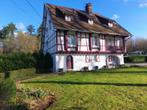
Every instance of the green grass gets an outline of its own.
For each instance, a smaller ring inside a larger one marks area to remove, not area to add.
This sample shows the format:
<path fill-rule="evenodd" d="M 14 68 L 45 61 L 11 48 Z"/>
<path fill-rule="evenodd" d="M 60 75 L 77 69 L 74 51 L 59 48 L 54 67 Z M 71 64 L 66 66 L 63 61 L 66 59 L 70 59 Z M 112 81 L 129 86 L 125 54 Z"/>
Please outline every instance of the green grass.
<path fill-rule="evenodd" d="M 29 68 L 31 69 L 22 69 L 14 71 L 11 71 L 10 73 L 10 77 L 15 80 L 18 81 L 18 80 L 22 80 L 32 78 L 37 76 L 41 76 L 40 75 L 35 73 L 35 69 L 33 68 Z M 4 78 L 4 74 L 2 73 L 0 73 L 0 81 Z"/>
<path fill-rule="evenodd" d="M 126 68 L 122 69 L 102 70 L 95 72 L 69 72 L 63 75 L 52 74 L 50 75 L 44 75 L 34 78 L 26 80 L 21 84 L 21 87 L 26 88 L 40 88 L 44 90 L 48 90 L 54 93 L 55 93 L 56 98 L 56 102 L 47 110 L 147 110 L 147 68 Z"/>

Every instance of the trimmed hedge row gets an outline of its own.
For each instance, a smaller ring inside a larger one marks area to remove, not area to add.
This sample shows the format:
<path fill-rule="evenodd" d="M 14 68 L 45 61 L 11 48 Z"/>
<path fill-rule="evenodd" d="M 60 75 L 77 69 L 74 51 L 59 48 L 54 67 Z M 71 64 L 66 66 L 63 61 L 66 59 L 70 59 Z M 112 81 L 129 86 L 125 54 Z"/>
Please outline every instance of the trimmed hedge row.
<path fill-rule="evenodd" d="M 147 56 L 128 56 L 124 58 L 125 63 L 145 63 L 147 60 Z"/>
<path fill-rule="evenodd" d="M 32 68 L 36 67 L 37 71 L 41 70 L 45 70 L 47 69 L 49 70 L 52 66 L 52 65 L 51 61 L 52 63 L 51 56 L 48 54 L 45 55 L 41 53 L 28 54 L 24 53 L 12 53 L 10 54 L 1 54 L 0 57 L 0 72 L 15 70 L 28 68 Z"/>
<path fill-rule="evenodd" d="M 42 73 L 51 72 L 52 71 L 53 63 L 51 55 L 48 53 L 44 55 L 43 53 L 39 53 L 38 55 L 38 53 L 34 53 L 33 55 L 36 61 L 35 66 L 37 74 L 38 73 Z"/>

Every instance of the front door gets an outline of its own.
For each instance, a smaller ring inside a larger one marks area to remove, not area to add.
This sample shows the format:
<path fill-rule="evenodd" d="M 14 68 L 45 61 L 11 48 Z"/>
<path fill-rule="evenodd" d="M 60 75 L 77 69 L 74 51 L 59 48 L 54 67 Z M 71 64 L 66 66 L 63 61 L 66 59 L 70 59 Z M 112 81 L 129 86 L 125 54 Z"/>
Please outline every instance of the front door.
<path fill-rule="evenodd" d="M 73 68 L 73 58 L 70 54 L 68 57 L 67 55 L 66 64 L 67 66 L 67 70 L 72 70 Z"/>
<path fill-rule="evenodd" d="M 108 68 L 114 68 L 120 65 L 120 62 L 118 57 L 113 55 L 111 55 L 107 57 L 106 60 L 106 64 Z"/>

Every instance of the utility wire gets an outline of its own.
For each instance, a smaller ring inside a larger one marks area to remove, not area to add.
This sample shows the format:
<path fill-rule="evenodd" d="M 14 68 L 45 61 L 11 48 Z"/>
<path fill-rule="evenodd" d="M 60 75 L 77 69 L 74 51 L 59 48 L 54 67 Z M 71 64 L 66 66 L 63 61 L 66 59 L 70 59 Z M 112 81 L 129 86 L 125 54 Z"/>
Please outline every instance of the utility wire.
<path fill-rule="evenodd" d="M 24 10 L 17 4 L 15 0 L 9 0 L 11 3 L 19 9 L 19 11 L 24 12 L 22 13 L 26 14 L 25 10 Z"/>
<path fill-rule="evenodd" d="M 42 17 L 41 16 L 31 3 L 27 0 L 25 0 L 27 3 L 32 9 L 36 14 L 38 17 L 42 19 Z"/>

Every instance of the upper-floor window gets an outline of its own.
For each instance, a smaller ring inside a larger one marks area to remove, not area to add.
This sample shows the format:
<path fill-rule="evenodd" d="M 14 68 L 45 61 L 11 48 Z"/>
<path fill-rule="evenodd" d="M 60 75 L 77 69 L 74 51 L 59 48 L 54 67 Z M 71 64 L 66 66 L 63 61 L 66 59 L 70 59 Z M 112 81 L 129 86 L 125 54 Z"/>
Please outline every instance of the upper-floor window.
<path fill-rule="evenodd" d="M 92 19 L 88 19 L 88 23 L 92 25 L 93 25 L 94 21 Z"/>
<path fill-rule="evenodd" d="M 57 37 L 58 45 L 63 45 L 64 43 L 64 32 L 63 31 L 59 31 L 57 34 Z"/>
<path fill-rule="evenodd" d="M 66 14 L 65 19 L 67 21 L 71 21 L 71 16 L 67 16 Z"/>
<path fill-rule="evenodd" d="M 106 41 L 107 45 L 106 43 L 107 46 L 112 46 L 110 47 L 114 46 L 114 42 L 115 44 L 114 39 L 115 38 L 107 38 L 107 43 Z"/>
<path fill-rule="evenodd" d="M 69 47 L 73 47 L 76 46 L 76 37 L 75 32 L 69 32 L 68 35 L 68 45 Z"/>
<path fill-rule="evenodd" d="M 115 45 L 118 49 L 119 48 L 123 47 L 123 39 L 121 38 L 115 38 Z"/>
<path fill-rule="evenodd" d="M 100 39 L 98 35 L 97 34 L 93 34 L 92 37 L 92 48 L 99 48 L 100 46 Z"/>
<path fill-rule="evenodd" d="M 58 31 L 57 34 L 57 50 L 60 51 L 64 51 L 65 47 L 64 46 L 65 42 L 64 41 L 64 31 Z"/>
<path fill-rule="evenodd" d="M 108 25 L 111 29 L 113 27 L 113 23 L 109 22 Z"/>

